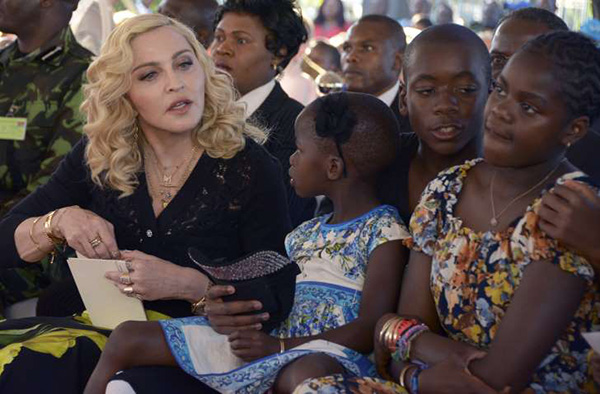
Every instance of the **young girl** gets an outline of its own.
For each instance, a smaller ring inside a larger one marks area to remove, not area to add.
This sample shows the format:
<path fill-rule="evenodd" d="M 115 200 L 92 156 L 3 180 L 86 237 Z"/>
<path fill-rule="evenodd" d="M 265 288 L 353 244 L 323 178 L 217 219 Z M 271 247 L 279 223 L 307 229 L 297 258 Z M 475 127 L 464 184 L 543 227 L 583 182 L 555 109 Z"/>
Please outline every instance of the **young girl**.
<path fill-rule="evenodd" d="M 388 372 L 412 393 L 496 392 L 500 390 L 518 393 L 527 388 L 536 392 L 599 392 L 589 376 L 589 348 L 581 334 L 596 325 L 600 294 L 594 282 L 594 273 L 588 262 L 538 229 L 540 196 L 546 188 L 570 179 L 587 183 L 591 180 L 564 159 L 566 148 L 585 135 L 590 121 L 600 109 L 600 52 L 589 39 L 572 32 L 556 32 L 535 38 L 511 59 L 501 74 L 486 107 L 485 120 L 484 160 L 472 160 L 443 172 L 428 185 L 411 220 L 412 250 L 400 301 L 399 315 L 383 316 L 376 332 L 376 352 L 383 367 L 395 345 L 394 361 Z M 396 324 L 403 329 L 396 344 L 385 343 L 386 334 Z M 299 392 L 309 392 L 319 386 L 319 382 L 309 382 Z"/>
<path fill-rule="evenodd" d="M 126 323 L 117 328 L 109 340 L 105 352 L 85 391 L 90 394 L 103 392 L 109 379 L 119 370 L 140 365 L 179 365 L 184 371 L 220 392 L 253 393 L 263 392 L 272 387 L 278 392 L 291 392 L 303 379 L 345 371 L 357 375 L 374 375 L 374 367 L 364 355 L 372 351 L 373 330 L 379 317 L 394 310 L 399 292 L 398 285 L 406 257 L 400 241 L 408 236 L 396 209 L 377 202 L 375 186 L 377 174 L 393 161 L 398 151 L 398 140 L 393 112 L 375 97 L 362 94 L 339 93 L 318 99 L 303 111 L 296 123 L 296 141 L 298 149 L 292 157 L 290 173 L 292 185 L 301 197 L 326 195 L 334 202 L 334 212 L 306 222 L 287 236 L 286 247 L 289 257 L 302 268 L 297 283 L 294 306 L 288 319 L 269 335 L 257 330 L 234 331 L 227 336 L 214 333 L 206 318 L 196 317 L 152 323 Z M 209 347 L 218 350 L 211 354 Z"/>

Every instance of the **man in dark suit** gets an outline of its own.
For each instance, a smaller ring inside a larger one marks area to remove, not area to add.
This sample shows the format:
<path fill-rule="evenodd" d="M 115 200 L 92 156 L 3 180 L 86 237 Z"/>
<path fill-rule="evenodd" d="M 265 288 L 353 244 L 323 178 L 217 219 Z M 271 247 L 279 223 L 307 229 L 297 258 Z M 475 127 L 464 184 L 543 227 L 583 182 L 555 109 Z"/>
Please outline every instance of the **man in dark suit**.
<path fill-rule="evenodd" d="M 372 94 L 384 101 L 393 111 L 400 124 L 400 131 L 405 132 L 410 131 L 408 120 L 401 116 L 398 107 L 398 98 L 400 91 L 399 77 L 401 72 L 404 53 L 406 46 L 406 38 L 402 26 L 396 21 L 386 16 L 380 15 L 366 15 L 353 24 L 348 31 L 346 40 L 343 45 L 342 58 L 342 70 L 348 91 Z"/>

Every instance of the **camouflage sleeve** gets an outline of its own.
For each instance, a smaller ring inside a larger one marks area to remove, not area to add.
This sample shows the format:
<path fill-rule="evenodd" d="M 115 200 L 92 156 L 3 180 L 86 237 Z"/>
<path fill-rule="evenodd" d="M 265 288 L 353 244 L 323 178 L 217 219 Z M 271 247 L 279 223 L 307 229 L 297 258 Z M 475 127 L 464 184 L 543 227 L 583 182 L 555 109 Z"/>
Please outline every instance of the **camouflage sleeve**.
<path fill-rule="evenodd" d="M 0 210 L 0 217 L 7 213 L 16 204 L 39 186 L 46 183 L 63 158 L 82 137 L 85 118 L 79 108 L 83 100 L 83 93 L 82 89 L 83 77 L 80 80 L 72 84 L 69 90 L 65 95 L 62 104 L 58 110 L 54 124 L 53 136 L 42 160 L 39 171 L 31 176 L 27 180 L 27 187 L 21 190 L 8 201 L 3 201 Z"/>

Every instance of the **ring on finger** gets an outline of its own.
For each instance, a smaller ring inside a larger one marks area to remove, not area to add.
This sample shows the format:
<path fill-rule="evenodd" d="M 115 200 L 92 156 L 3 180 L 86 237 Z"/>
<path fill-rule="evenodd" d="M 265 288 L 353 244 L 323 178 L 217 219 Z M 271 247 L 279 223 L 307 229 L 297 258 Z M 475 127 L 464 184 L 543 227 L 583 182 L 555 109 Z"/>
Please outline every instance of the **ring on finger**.
<path fill-rule="evenodd" d="M 130 277 L 129 273 L 124 273 L 120 275 L 119 280 L 122 284 L 129 285 L 130 285 L 133 283 Z"/>
<path fill-rule="evenodd" d="M 92 248 L 96 248 L 98 246 L 102 243 L 102 240 L 99 234 L 98 236 L 91 240 L 89 242 L 92 247 Z"/>
<path fill-rule="evenodd" d="M 133 287 L 132 286 L 128 286 L 123 288 L 123 293 L 127 295 L 128 296 L 132 296 L 134 293 Z"/>

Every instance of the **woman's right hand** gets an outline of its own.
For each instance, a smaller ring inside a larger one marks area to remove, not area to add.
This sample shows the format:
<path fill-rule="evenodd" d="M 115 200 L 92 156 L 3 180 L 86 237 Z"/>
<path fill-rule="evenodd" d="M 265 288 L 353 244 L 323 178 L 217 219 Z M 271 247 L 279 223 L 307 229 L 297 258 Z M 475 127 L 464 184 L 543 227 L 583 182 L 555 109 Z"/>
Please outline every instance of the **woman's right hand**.
<path fill-rule="evenodd" d="M 60 238 L 64 239 L 71 248 L 83 255 L 89 258 L 111 259 L 118 258 L 120 254 L 116 241 L 114 231 L 114 227 L 111 223 L 94 213 L 76 206 L 71 206 L 59 209 L 56 213 L 52 225 L 53 234 Z"/>
<path fill-rule="evenodd" d="M 263 322 L 269 319 L 269 313 L 255 314 L 248 313 L 262 309 L 262 304 L 258 301 L 236 301 L 226 302 L 221 298 L 232 294 L 236 291 L 233 286 L 222 286 L 216 285 L 211 287 L 206 295 L 206 301 L 205 312 L 212 327 L 217 333 L 224 335 L 228 335 L 236 331 L 247 330 L 260 330 Z"/>

